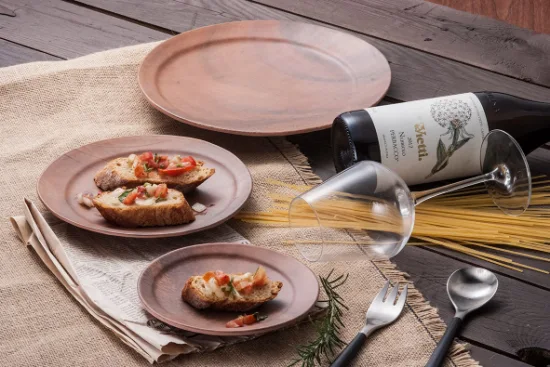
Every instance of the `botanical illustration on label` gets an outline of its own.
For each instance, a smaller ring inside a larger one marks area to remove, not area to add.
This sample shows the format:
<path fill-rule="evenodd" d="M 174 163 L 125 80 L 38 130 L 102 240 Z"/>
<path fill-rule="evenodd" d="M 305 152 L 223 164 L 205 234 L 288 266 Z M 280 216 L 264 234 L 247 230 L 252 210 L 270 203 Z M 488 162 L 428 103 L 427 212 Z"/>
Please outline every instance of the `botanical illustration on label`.
<path fill-rule="evenodd" d="M 413 184 L 480 174 L 480 151 L 483 139 L 488 132 L 487 120 L 481 104 L 474 94 L 468 93 L 453 96 L 422 100 L 409 103 L 395 104 L 366 109 L 374 122 L 380 145 L 381 153 L 381 163 L 398 173 L 408 184 Z"/>
<path fill-rule="evenodd" d="M 434 166 L 430 174 L 426 176 L 427 179 L 447 167 L 450 158 L 457 150 L 465 145 L 471 139 L 475 136 L 467 132 L 466 127 L 472 115 L 472 111 L 468 104 L 458 99 L 442 99 L 432 103 L 430 107 L 431 116 L 439 125 L 448 130 L 440 136 L 437 147 L 437 162 Z M 451 136 L 451 142 L 447 148 L 442 138 L 446 136 Z"/>

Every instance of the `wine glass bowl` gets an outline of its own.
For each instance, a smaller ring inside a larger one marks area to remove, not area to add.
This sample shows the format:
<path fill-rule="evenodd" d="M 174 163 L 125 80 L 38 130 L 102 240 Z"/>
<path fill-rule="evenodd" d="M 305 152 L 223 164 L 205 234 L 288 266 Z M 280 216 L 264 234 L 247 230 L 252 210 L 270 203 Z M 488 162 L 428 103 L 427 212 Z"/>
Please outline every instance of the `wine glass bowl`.
<path fill-rule="evenodd" d="M 495 204 L 507 214 L 519 215 L 529 206 L 531 187 L 531 178 L 527 162 L 519 146 L 509 134 L 499 130 L 494 130 L 488 134 L 482 145 L 481 157 L 481 175 L 433 189 L 412 193 L 406 183 L 395 173 L 379 163 L 372 161 L 360 161 L 321 184 L 295 198 L 291 203 L 289 209 L 289 221 L 294 237 L 292 241 L 308 261 L 352 260 L 367 257 L 371 259 L 393 257 L 401 251 L 409 239 L 413 231 L 415 216 L 415 206 L 431 198 L 484 182 Z"/>
<path fill-rule="evenodd" d="M 376 162 L 361 161 L 318 186 L 297 197 L 291 202 L 289 212 L 289 221 L 294 233 L 293 241 L 306 259 L 312 261 L 351 260 L 365 256 L 372 258 L 386 258 L 394 256 L 401 251 L 411 235 L 414 221 L 414 201 L 409 189 L 403 180 L 387 168 Z"/>

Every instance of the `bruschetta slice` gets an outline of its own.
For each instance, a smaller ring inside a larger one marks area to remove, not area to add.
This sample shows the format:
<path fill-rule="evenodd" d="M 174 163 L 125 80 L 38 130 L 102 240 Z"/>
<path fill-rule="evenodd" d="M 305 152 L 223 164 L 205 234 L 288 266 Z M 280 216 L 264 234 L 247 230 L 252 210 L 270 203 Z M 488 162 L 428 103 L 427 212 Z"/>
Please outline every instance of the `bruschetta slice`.
<path fill-rule="evenodd" d="M 158 184 L 144 183 L 146 184 L 133 188 L 118 188 L 113 191 L 102 192 L 93 199 L 93 203 L 103 217 L 110 222 L 123 227 L 139 227 L 162 226 L 184 224 L 194 221 L 195 217 L 192 209 L 181 192 L 172 189 L 168 189 L 165 184 Z"/>
<path fill-rule="evenodd" d="M 193 307 L 199 309 L 212 309 L 229 311 L 244 312 L 251 310 L 273 299 L 277 296 L 283 285 L 281 281 L 273 281 L 268 278 L 264 268 L 260 265 L 255 273 L 249 273 L 227 274 L 221 271 L 209 271 L 202 275 L 193 276 L 188 279 L 182 291 L 182 298 Z"/>
<path fill-rule="evenodd" d="M 215 173 L 215 169 L 205 167 L 202 161 L 196 161 L 192 156 L 182 157 L 178 155 L 170 157 L 166 155 L 155 154 L 151 152 L 145 152 L 138 155 L 132 154 L 127 157 L 117 158 L 111 161 L 95 175 L 94 180 L 96 185 L 103 190 L 112 190 L 122 186 L 136 186 L 141 185 L 147 182 L 154 184 L 158 184 L 165 183 L 169 187 L 177 189 L 187 194 L 201 184 Z"/>

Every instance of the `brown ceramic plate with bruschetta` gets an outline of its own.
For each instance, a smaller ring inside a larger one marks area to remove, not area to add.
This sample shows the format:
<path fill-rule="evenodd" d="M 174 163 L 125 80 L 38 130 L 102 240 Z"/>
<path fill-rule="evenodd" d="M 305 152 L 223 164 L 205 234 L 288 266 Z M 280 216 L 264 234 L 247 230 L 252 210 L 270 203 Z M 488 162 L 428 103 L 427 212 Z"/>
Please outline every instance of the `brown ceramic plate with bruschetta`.
<path fill-rule="evenodd" d="M 145 309 L 156 318 L 174 327 L 197 333 L 222 336 L 251 335 L 269 332 L 295 323 L 309 312 L 317 300 L 319 293 L 319 287 L 316 275 L 306 266 L 290 256 L 258 246 L 230 243 L 212 243 L 185 247 L 171 252 L 156 259 L 144 270 L 138 281 L 138 292 Z M 281 283 L 276 297 L 249 311 L 243 312 L 226 311 L 222 309 L 198 309 L 182 298 L 182 292 L 190 277 L 204 274 L 210 271 L 221 270 L 227 273 L 246 273 L 261 268 L 265 269 L 265 274 L 275 283 Z M 263 318 L 268 317 L 258 322 L 240 327 L 228 327 L 228 323 L 242 315 L 258 313 Z"/>
<path fill-rule="evenodd" d="M 179 136 L 152 135 L 148 136 L 135 136 L 110 139 L 92 143 L 63 154 L 46 169 L 38 181 L 37 190 L 39 198 L 52 213 L 59 218 L 80 228 L 104 234 L 124 237 L 143 238 L 155 238 L 185 235 L 216 226 L 230 219 L 242 206 L 251 194 L 252 180 L 249 171 L 241 160 L 230 152 L 216 145 L 202 140 Z M 199 208 L 200 212 L 194 212 L 194 221 L 185 224 L 128 228 L 107 221 L 96 208 L 88 208 L 76 199 L 84 193 L 95 195 L 101 190 L 94 180 L 99 172 L 115 159 L 138 154 L 149 150 L 161 156 L 191 156 L 211 169 L 216 170 L 214 174 L 191 191 L 185 193 L 185 197 L 190 207 Z"/>

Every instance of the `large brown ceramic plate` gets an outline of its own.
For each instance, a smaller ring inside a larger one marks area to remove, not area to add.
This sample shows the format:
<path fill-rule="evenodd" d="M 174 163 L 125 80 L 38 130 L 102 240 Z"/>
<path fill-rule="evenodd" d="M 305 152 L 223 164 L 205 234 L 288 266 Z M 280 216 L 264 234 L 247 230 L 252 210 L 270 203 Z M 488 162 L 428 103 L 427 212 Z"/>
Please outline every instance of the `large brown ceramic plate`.
<path fill-rule="evenodd" d="M 265 333 L 291 324 L 307 314 L 316 302 L 319 292 L 317 279 L 310 269 L 295 259 L 277 252 L 256 246 L 230 243 L 217 243 L 191 246 L 175 250 L 156 259 L 144 270 L 138 282 L 138 292 L 145 309 L 155 317 L 164 322 L 175 327 L 203 334 L 216 335 L 247 335 Z M 276 298 L 260 306 L 256 311 L 268 316 L 266 320 L 240 328 L 226 328 L 224 324 L 243 313 L 205 310 L 198 310 L 185 303 L 181 297 L 182 288 L 189 277 L 202 274 L 210 270 L 221 270 L 228 273 L 254 272 L 259 264 L 265 267 L 269 279 L 282 281 L 283 287 Z"/>
<path fill-rule="evenodd" d="M 238 211 L 248 198 L 252 189 L 252 180 L 248 170 L 242 161 L 230 152 L 218 146 L 205 141 L 186 137 L 159 135 L 136 136 L 104 140 L 81 147 L 64 154 L 51 164 L 40 177 L 37 188 L 39 198 L 54 215 L 69 223 L 87 230 L 110 235 L 127 237 L 144 238 L 166 237 L 183 235 L 203 230 L 217 225 L 229 219 Z M 82 192 L 97 193 L 99 189 L 94 184 L 93 177 L 107 162 L 118 157 L 125 157 L 132 153 L 141 153 L 145 151 L 151 151 L 161 154 L 171 155 L 178 154 L 184 156 L 190 155 L 204 162 L 206 167 L 215 168 L 216 172 L 193 192 L 185 195 L 191 205 L 198 202 L 208 207 L 205 213 L 196 215 L 196 220 L 188 224 L 173 226 L 138 228 L 126 228 L 107 223 L 96 209 L 87 209 L 77 203 L 76 195 Z"/>
<path fill-rule="evenodd" d="M 242 135 L 268 136 L 287 135 L 314 131 L 330 127 L 334 118 L 342 112 L 370 107 L 378 102 L 385 94 L 390 84 L 391 75 L 388 62 L 376 48 L 358 37 L 328 28 L 299 22 L 267 20 L 257 20 L 218 24 L 182 33 L 157 46 L 142 62 L 139 72 L 139 83 L 144 94 L 155 108 L 177 120 L 206 129 Z"/>

